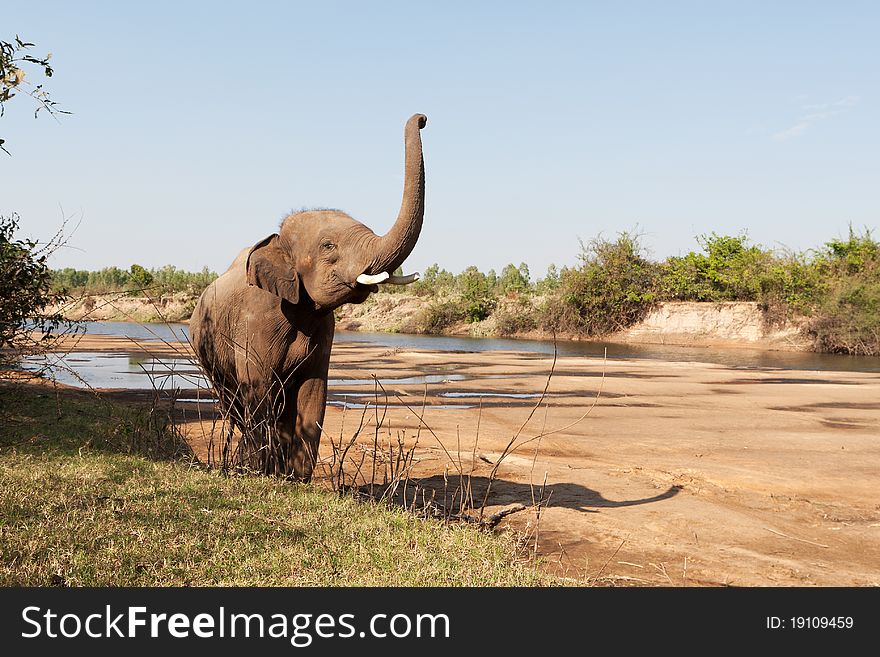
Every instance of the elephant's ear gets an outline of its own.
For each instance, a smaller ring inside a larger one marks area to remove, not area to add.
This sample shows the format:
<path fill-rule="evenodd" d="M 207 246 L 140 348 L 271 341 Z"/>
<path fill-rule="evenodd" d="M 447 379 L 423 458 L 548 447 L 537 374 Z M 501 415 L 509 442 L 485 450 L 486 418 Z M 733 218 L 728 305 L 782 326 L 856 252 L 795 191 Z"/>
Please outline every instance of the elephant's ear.
<path fill-rule="evenodd" d="M 291 258 L 278 244 L 278 234 L 273 234 L 254 245 L 248 254 L 246 267 L 248 284 L 270 292 L 294 304 L 299 302 L 299 278 Z"/>

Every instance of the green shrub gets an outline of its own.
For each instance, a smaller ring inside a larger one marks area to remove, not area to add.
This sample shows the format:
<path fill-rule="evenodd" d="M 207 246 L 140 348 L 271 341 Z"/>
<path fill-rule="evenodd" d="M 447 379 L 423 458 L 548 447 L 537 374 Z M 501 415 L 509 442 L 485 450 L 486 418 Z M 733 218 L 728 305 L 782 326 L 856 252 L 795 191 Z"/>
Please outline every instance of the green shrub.
<path fill-rule="evenodd" d="M 672 256 L 663 263 L 660 278 L 661 293 L 664 299 L 695 301 L 755 301 L 760 298 L 762 276 L 774 256 L 757 245 L 749 245 L 746 233 L 735 237 L 713 234 L 697 236 L 697 240 L 704 252 L 698 253 L 693 251 L 682 257 Z"/>
<path fill-rule="evenodd" d="M 42 247 L 33 239 L 16 239 L 19 223 L 19 215 L 13 214 L 9 216 L 0 216 L 0 367 L 4 367 L 22 354 L 42 351 L 52 340 L 52 331 L 65 324 L 70 327 L 57 312 L 52 313 L 45 311 L 46 307 L 59 301 L 61 297 L 51 290 L 51 273 L 46 263 L 55 246 L 54 241 Z"/>
<path fill-rule="evenodd" d="M 416 324 L 420 332 L 428 334 L 439 334 L 446 328 L 451 325 L 464 319 L 466 315 L 465 310 L 460 302 L 447 299 L 439 301 L 436 301 L 430 304 L 422 311 Z"/>
<path fill-rule="evenodd" d="M 880 244 L 871 236 L 871 231 L 866 229 L 863 234 L 857 234 L 850 226 L 848 238 L 829 241 L 816 257 L 813 265 L 822 284 L 816 288 L 812 317 L 807 330 L 814 339 L 817 350 L 858 355 L 880 355 Z"/>
<path fill-rule="evenodd" d="M 496 322 L 496 329 L 498 334 L 505 337 L 528 332 L 538 328 L 538 321 L 531 309 L 520 306 L 512 310 L 508 309 L 496 311 L 493 315 Z"/>
<path fill-rule="evenodd" d="M 588 336 L 602 335 L 623 329 L 641 320 L 656 302 L 656 265 L 647 260 L 637 236 L 622 232 L 614 242 L 598 238 L 586 245 L 582 243 L 581 266 L 563 271 L 558 292 L 545 303 L 543 309 L 543 324 L 546 329 L 566 331 Z"/>
<path fill-rule="evenodd" d="M 880 280 L 868 281 L 855 277 L 835 282 L 817 309 L 808 326 L 808 331 L 815 341 L 816 346 L 819 351 L 857 355 L 880 356 Z"/>
<path fill-rule="evenodd" d="M 745 233 L 732 236 L 713 233 L 696 237 L 701 249 L 657 263 L 648 260 L 637 237 L 625 232 L 612 241 L 598 238 L 583 246 L 579 265 L 574 268 L 549 266 L 545 277 L 533 283 L 526 263 L 506 265 L 498 276 L 492 269 L 486 275 L 472 265 L 456 276 L 434 263 L 426 269 L 420 281 L 408 286 L 384 286 L 383 293 L 408 292 L 430 300 L 422 312 L 399 329 L 425 333 L 439 333 L 457 322 L 476 323 L 493 316 L 498 334 L 511 335 L 539 328 L 587 336 L 599 336 L 618 331 L 640 321 L 658 301 L 752 301 L 761 304 L 767 326 L 781 324 L 795 317 L 808 317 L 807 328 L 818 350 L 880 355 L 880 340 L 877 336 L 877 288 L 880 277 L 880 245 L 867 230 L 859 234 L 851 228 L 847 237 L 831 240 L 818 250 L 803 253 L 775 252 L 750 243 Z M 169 266 L 147 270 L 134 264 L 129 272 L 112 266 L 93 273 L 69 268 L 52 271 L 52 290 L 92 294 L 146 288 L 154 296 L 186 291 L 197 297 L 217 276 L 206 268 L 194 274 Z M 543 301 L 536 310 L 529 299 L 537 298 Z"/>
<path fill-rule="evenodd" d="M 784 317 L 790 317 L 797 314 L 804 315 L 811 314 L 816 301 L 823 292 L 825 283 L 815 263 L 803 254 L 787 254 L 773 258 L 759 277 L 760 290 L 759 299 L 765 308 L 781 308 Z"/>
<path fill-rule="evenodd" d="M 187 299 L 180 308 L 171 312 L 166 312 L 164 315 L 165 320 L 171 322 L 178 322 L 188 320 L 192 315 L 198 300 L 197 297 L 192 297 Z"/>
<path fill-rule="evenodd" d="M 880 244 L 872 237 L 870 229 L 865 229 L 864 235 L 856 233 L 850 224 L 848 240 L 835 239 L 826 243 L 820 258 L 828 269 L 839 275 L 876 275 L 880 270 Z"/>
<path fill-rule="evenodd" d="M 469 266 L 456 279 L 456 287 L 461 295 L 464 318 L 467 322 L 471 323 L 484 320 L 490 315 L 497 305 L 497 300 L 494 295 L 492 287 L 487 276 L 481 272 L 474 266 Z"/>

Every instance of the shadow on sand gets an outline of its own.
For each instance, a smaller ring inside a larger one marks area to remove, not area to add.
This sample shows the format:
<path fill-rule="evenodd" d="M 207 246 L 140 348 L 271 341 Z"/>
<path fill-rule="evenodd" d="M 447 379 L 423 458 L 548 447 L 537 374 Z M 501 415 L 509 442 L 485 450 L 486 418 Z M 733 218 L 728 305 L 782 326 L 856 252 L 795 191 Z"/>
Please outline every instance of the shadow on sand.
<path fill-rule="evenodd" d="M 633 506 L 658 502 L 674 497 L 681 490 L 681 486 L 670 486 L 666 491 L 650 497 L 628 500 L 611 500 L 604 497 L 600 492 L 578 484 L 567 482 L 547 483 L 543 492 L 544 502 L 542 506 L 568 508 L 589 513 L 597 513 L 597 509 Z M 409 494 L 405 499 L 399 487 L 394 502 L 404 505 L 412 504 L 412 496 L 425 494 L 444 506 L 451 503 L 457 505 L 463 490 L 470 490 L 471 506 L 475 508 L 481 505 L 489 480 L 486 476 L 448 476 L 437 475 L 408 482 Z M 487 506 L 519 504 L 530 506 L 541 498 L 541 486 L 495 478 L 492 484 Z M 372 496 L 381 498 L 385 487 L 374 485 Z M 362 494 L 370 495 L 370 485 L 359 487 Z"/>

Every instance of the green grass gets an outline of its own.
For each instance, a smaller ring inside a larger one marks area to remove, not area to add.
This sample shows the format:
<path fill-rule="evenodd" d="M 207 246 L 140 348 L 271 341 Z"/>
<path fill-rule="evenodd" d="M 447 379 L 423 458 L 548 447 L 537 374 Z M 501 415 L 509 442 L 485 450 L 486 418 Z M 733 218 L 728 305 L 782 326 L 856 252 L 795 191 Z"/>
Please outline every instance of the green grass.
<path fill-rule="evenodd" d="M 278 586 L 530 586 L 550 583 L 549 579 L 517 558 L 513 536 L 483 532 L 467 526 L 420 519 L 403 511 L 360 502 L 312 487 L 259 477 L 221 475 L 180 457 L 180 445 L 149 425 L 145 409 L 110 405 L 87 394 L 65 391 L 57 395 L 47 386 L 19 385 L 0 389 L 0 585 L 143 586 L 197 585 Z M 156 457 L 177 452 L 176 460 Z"/>

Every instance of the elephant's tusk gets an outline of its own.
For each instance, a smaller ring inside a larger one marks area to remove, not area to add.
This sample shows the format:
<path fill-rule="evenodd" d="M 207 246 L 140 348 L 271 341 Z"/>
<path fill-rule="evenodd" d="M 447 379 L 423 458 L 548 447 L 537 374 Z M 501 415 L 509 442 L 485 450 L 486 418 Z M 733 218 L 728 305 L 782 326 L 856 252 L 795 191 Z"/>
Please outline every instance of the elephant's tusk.
<path fill-rule="evenodd" d="M 386 272 L 382 272 L 375 275 L 360 274 L 356 279 L 357 283 L 364 285 L 382 284 L 401 285 L 407 285 L 419 280 L 421 275 L 417 272 L 404 276 L 391 276 Z"/>
<path fill-rule="evenodd" d="M 390 276 L 385 282 L 385 284 L 402 285 L 407 285 L 419 280 L 420 276 L 418 272 L 409 275 L 403 276 Z"/>
<path fill-rule="evenodd" d="M 362 274 L 357 277 L 356 282 L 363 285 L 370 285 L 382 283 L 391 277 L 387 272 L 383 272 L 375 275 Z"/>

